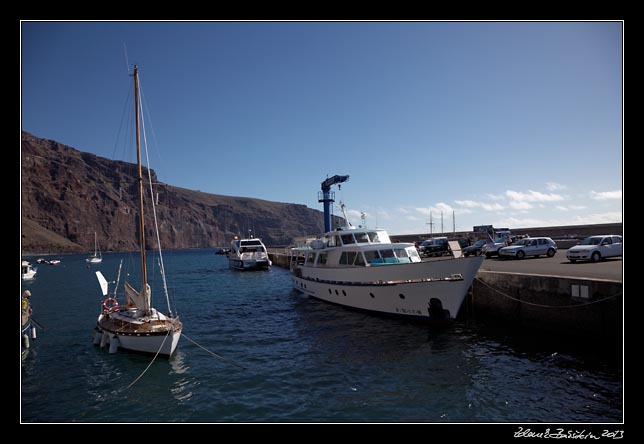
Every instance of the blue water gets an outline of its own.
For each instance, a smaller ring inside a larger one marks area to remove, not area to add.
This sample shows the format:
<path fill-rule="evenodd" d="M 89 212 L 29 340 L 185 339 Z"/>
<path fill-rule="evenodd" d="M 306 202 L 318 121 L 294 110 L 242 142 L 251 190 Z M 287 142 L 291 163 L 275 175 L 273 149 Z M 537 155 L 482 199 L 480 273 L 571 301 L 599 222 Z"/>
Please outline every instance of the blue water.
<path fill-rule="evenodd" d="M 619 422 L 623 419 L 621 358 L 599 347 L 580 351 L 559 341 L 543 341 L 470 322 L 458 322 L 446 329 L 435 331 L 424 325 L 352 311 L 307 298 L 291 290 L 288 271 L 275 267 L 269 272 L 239 272 L 228 269 L 225 256 L 215 255 L 209 250 L 165 252 L 170 291 L 184 325 L 184 333 L 198 343 L 246 369 L 217 358 L 183 338 L 171 359 L 158 359 L 134 386 L 126 388 L 142 373 L 152 357 L 119 351 L 113 356 L 93 345 L 91 340 L 102 297 L 94 272 L 100 269 L 110 281 L 115 279 L 119 261 L 124 258 L 124 268 L 134 277 L 138 272 L 137 258 L 127 253 L 105 253 L 103 263 L 88 268 L 83 255 L 62 255 L 59 266 L 39 265 L 37 279 L 22 286 L 31 291 L 35 319 L 45 327 L 21 363 L 21 418 L 23 422 L 544 422 Z M 166 312 L 160 282 L 153 282 L 153 306 Z"/>

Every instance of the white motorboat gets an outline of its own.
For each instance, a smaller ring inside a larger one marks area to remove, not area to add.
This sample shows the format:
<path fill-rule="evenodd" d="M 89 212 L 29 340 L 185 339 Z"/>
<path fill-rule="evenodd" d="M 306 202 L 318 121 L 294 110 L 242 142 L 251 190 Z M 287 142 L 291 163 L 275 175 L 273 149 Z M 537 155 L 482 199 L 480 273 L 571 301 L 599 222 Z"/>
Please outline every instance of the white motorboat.
<path fill-rule="evenodd" d="M 119 347 L 128 350 L 170 356 L 176 349 L 182 330 L 182 323 L 171 311 L 160 244 L 154 198 L 151 202 L 157 236 L 156 240 L 159 247 L 159 267 L 169 314 L 165 315 L 151 306 L 151 288 L 148 282 L 146 254 L 143 182 L 141 157 L 140 114 L 141 101 L 139 91 L 138 69 L 135 65 L 133 74 L 134 82 L 134 93 L 138 179 L 138 194 L 139 198 L 138 217 L 139 224 L 138 228 L 141 264 L 141 290 L 137 291 L 129 283 L 125 282 L 125 304 L 120 306 L 115 296 L 118 285 L 118 276 L 113 296 L 106 297 L 102 304 L 102 310 L 98 318 L 93 344 L 103 347 L 109 344 L 110 353 L 116 352 Z M 108 295 L 108 283 L 100 271 L 96 272 L 104 297 Z M 153 196 L 152 180 L 148 174 L 149 191 Z"/>
<path fill-rule="evenodd" d="M 392 243 L 386 230 L 381 229 L 355 228 L 349 225 L 331 232 L 325 204 L 325 234 L 303 246 L 290 249 L 289 255 L 293 289 L 312 297 L 336 304 L 368 311 L 399 316 L 441 321 L 455 318 L 483 261 L 484 257 L 443 257 L 422 261 L 413 243 Z M 334 200 L 329 188 L 335 178 L 346 180 L 349 176 L 334 176 L 323 183 L 323 196 L 319 199 L 325 203 Z"/>
<path fill-rule="evenodd" d="M 229 267 L 240 270 L 268 270 L 272 264 L 270 260 L 265 246 L 259 238 L 255 238 L 250 232 L 249 237 L 245 239 L 239 239 L 236 235 L 231 243 L 231 248 L 228 255 Z"/>
<path fill-rule="evenodd" d="M 22 280 L 31 280 L 35 278 L 37 272 L 37 268 L 33 267 L 28 261 L 21 261 L 21 272 Z"/>

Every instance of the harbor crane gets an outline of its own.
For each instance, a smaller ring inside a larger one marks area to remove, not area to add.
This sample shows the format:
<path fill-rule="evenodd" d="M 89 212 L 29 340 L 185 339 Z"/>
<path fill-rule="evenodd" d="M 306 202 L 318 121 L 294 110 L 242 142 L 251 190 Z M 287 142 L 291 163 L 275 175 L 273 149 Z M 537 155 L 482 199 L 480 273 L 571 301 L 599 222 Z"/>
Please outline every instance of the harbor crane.
<path fill-rule="evenodd" d="M 324 218 L 325 232 L 329 232 L 332 231 L 332 222 L 331 205 L 335 200 L 335 193 L 331 191 L 331 186 L 337 184 L 339 188 L 341 183 L 345 182 L 349 179 L 349 175 L 335 175 L 327 179 L 321 183 L 321 192 L 318 192 L 318 202 L 322 202 L 324 206 Z"/>

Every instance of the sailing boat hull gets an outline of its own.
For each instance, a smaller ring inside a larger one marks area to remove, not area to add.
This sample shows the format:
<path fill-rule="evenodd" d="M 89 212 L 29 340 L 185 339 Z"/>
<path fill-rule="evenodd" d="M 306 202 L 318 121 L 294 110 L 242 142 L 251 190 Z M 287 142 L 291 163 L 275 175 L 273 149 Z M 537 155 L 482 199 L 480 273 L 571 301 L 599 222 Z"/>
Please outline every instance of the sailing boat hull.
<path fill-rule="evenodd" d="M 117 327 L 108 314 L 103 313 L 99 316 L 96 330 L 97 330 L 94 343 L 102 347 L 109 345 L 110 352 L 114 352 L 119 348 L 126 350 L 144 353 L 157 354 L 168 357 L 172 355 L 176 348 L 182 331 L 182 325 L 178 320 L 172 321 L 167 321 L 166 325 L 153 329 L 154 331 L 149 330 L 143 326 L 125 326 Z"/>
<path fill-rule="evenodd" d="M 87 257 L 86 262 L 91 263 L 100 263 L 102 262 L 102 258 L 97 258 L 91 257 L 93 258 L 88 258 Z"/>

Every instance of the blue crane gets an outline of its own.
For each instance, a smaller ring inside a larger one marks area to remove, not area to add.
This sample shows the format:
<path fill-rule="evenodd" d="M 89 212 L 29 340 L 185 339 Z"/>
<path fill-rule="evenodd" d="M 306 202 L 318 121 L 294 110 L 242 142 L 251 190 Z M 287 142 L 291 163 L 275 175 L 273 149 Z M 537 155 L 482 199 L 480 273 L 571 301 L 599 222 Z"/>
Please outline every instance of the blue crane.
<path fill-rule="evenodd" d="M 331 205 L 335 200 L 334 192 L 331 191 L 331 186 L 335 184 L 339 185 L 349 179 L 349 175 L 339 176 L 341 175 L 335 175 L 322 182 L 321 187 L 322 191 L 318 193 L 318 201 L 324 203 L 324 216 L 325 232 L 330 232 L 332 229 Z"/>

